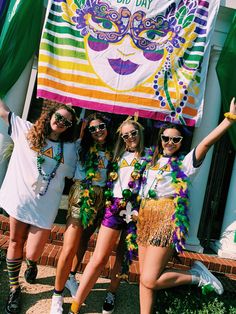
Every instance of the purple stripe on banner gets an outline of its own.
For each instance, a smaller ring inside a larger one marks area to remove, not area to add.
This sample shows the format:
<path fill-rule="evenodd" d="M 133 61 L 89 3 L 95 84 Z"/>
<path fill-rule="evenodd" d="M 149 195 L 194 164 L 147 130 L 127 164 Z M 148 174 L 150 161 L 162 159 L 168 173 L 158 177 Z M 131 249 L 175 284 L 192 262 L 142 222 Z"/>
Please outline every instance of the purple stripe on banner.
<path fill-rule="evenodd" d="M 198 6 L 202 6 L 206 8 L 209 8 L 209 3 L 210 2 L 206 1 L 201 0 L 203 1 L 200 0 Z"/>
<path fill-rule="evenodd" d="M 99 103 L 94 101 L 88 101 L 64 96 L 50 92 L 38 89 L 37 93 L 37 97 L 45 98 L 46 99 L 53 100 L 60 103 L 71 104 L 74 106 L 82 107 L 83 108 L 92 110 L 96 110 L 104 112 L 108 112 L 116 114 L 133 115 L 137 112 L 139 113 L 139 117 L 140 117 L 157 120 L 165 121 L 166 114 L 163 113 L 144 110 L 137 108 L 128 108 L 115 105 L 115 106 L 108 105 Z M 195 126 L 195 121 L 191 119 L 185 118 L 184 119 L 185 121 L 188 126 Z"/>
<path fill-rule="evenodd" d="M 195 17 L 194 22 L 197 22 L 195 23 L 199 24 L 203 26 L 206 26 L 207 25 L 207 21 L 202 19 L 198 17 Z"/>
<path fill-rule="evenodd" d="M 208 11 L 203 9 L 201 9 L 199 8 L 196 13 L 202 16 L 206 16 L 207 18 L 208 14 Z"/>
<path fill-rule="evenodd" d="M 204 35 L 203 34 L 205 35 L 207 31 L 206 29 L 201 29 L 203 28 L 196 27 L 195 32 L 196 33 L 200 35 Z"/>

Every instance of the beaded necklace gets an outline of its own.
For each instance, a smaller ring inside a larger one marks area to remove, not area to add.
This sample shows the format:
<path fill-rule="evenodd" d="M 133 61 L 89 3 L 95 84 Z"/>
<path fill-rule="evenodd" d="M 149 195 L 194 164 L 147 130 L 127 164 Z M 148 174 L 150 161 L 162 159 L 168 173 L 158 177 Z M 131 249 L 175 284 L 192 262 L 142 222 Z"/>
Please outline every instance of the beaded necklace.
<path fill-rule="evenodd" d="M 98 145 L 95 144 L 94 146 L 90 147 L 89 153 L 86 157 L 85 166 L 85 179 L 81 182 L 80 191 L 80 199 L 79 203 L 80 207 L 80 219 L 83 227 L 86 228 L 93 223 L 94 219 L 96 215 L 97 211 L 95 207 L 96 196 L 93 184 L 93 180 L 97 175 L 99 171 L 98 167 L 99 163 L 99 158 L 100 158 L 99 154 Z M 112 156 L 109 151 L 105 151 L 105 156 L 108 161 L 108 168 Z"/>
<path fill-rule="evenodd" d="M 182 167 L 182 163 L 184 156 L 179 157 L 170 157 L 166 165 L 161 168 L 161 173 L 158 174 L 159 177 L 158 180 L 161 180 L 161 176 L 168 166 L 172 167 L 171 168 L 171 183 L 175 191 L 173 201 L 175 205 L 175 212 L 172 217 L 172 219 L 175 223 L 175 229 L 172 236 L 173 244 L 177 252 L 182 252 L 185 247 L 186 238 L 188 234 L 189 226 L 188 210 L 189 206 L 189 193 L 188 186 L 190 181 L 187 175 L 183 172 Z M 155 198 L 157 194 L 152 192 L 152 189 L 149 189 L 148 193 L 144 197 L 144 201 L 147 197 L 151 198 Z M 144 185 L 146 184 L 148 177 L 148 172 L 146 172 L 144 177 L 143 184 Z"/>
<path fill-rule="evenodd" d="M 124 256 L 124 260 L 122 266 L 122 273 L 117 276 L 123 279 L 127 279 L 128 275 L 129 267 L 133 260 L 137 255 L 137 251 L 138 247 L 136 241 L 137 236 L 136 231 L 136 224 L 140 201 L 139 195 L 138 196 L 142 180 L 143 173 L 146 166 L 151 160 L 154 152 L 154 148 L 145 149 L 145 154 L 141 158 L 142 164 L 138 160 L 134 165 L 134 170 L 132 171 L 130 180 L 128 183 L 129 188 L 122 190 L 122 198 L 113 198 L 113 189 L 115 181 L 119 178 L 120 179 L 118 174 L 119 166 L 118 162 L 111 162 L 106 187 L 106 191 L 104 192 L 106 209 L 114 213 L 120 212 L 121 215 L 124 214 L 127 225 L 127 235 L 125 240 L 126 244 L 126 251 Z"/>
<path fill-rule="evenodd" d="M 35 192 L 41 196 L 45 195 L 49 187 L 51 180 L 55 177 L 56 173 L 57 170 L 60 164 L 63 157 L 63 142 L 59 142 L 57 148 L 57 152 L 55 156 L 53 158 L 56 162 L 56 164 L 53 169 L 50 173 L 45 173 L 42 168 L 42 164 L 45 162 L 45 158 L 43 155 L 43 148 L 39 148 L 41 149 L 37 152 L 37 166 L 38 172 L 40 176 L 37 181 L 37 182 L 33 184 L 33 185 Z"/>

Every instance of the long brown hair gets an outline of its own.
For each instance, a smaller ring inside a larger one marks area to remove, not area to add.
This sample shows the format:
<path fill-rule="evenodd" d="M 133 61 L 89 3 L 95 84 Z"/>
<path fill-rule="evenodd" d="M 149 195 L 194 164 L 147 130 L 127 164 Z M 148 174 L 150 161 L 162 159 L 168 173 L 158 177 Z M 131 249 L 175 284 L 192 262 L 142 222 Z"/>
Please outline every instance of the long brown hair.
<path fill-rule="evenodd" d="M 51 119 L 53 114 L 58 110 L 60 109 L 64 109 L 71 113 L 72 117 L 72 126 L 68 128 L 62 133 L 60 134 L 59 139 L 60 141 L 65 142 L 73 142 L 76 138 L 76 127 L 77 121 L 76 114 L 73 108 L 67 105 L 55 103 L 52 107 L 51 104 L 46 111 L 42 113 L 38 120 L 35 122 L 29 131 L 27 137 L 29 143 L 31 147 L 37 148 L 41 148 L 46 145 L 46 140 L 52 131 L 50 124 Z"/>

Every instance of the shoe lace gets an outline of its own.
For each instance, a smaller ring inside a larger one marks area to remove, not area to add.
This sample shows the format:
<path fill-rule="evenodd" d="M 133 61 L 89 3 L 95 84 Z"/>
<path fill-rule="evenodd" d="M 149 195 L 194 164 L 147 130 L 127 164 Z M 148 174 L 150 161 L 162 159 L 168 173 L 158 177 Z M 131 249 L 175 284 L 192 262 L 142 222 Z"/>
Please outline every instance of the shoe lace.
<path fill-rule="evenodd" d="M 108 292 L 106 298 L 105 302 L 110 304 L 114 304 L 115 298 L 114 294 L 113 294 L 110 292 Z"/>

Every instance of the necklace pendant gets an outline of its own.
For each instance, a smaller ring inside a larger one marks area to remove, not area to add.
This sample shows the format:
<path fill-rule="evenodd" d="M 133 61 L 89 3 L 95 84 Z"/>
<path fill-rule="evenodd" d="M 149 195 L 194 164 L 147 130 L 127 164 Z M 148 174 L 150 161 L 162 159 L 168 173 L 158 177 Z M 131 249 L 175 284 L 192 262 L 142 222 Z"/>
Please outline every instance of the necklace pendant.
<path fill-rule="evenodd" d="M 156 177 L 157 181 L 161 181 L 163 179 L 163 175 L 162 174 L 158 174 Z"/>
<path fill-rule="evenodd" d="M 155 198 L 157 195 L 156 191 L 152 189 L 151 188 L 148 192 L 149 197 L 151 198 Z"/>
<path fill-rule="evenodd" d="M 45 181 L 43 177 L 39 176 L 36 181 L 32 184 L 32 188 L 35 193 L 35 195 L 38 195 L 44 191 L 46 187 L 47 182 Z"/>

